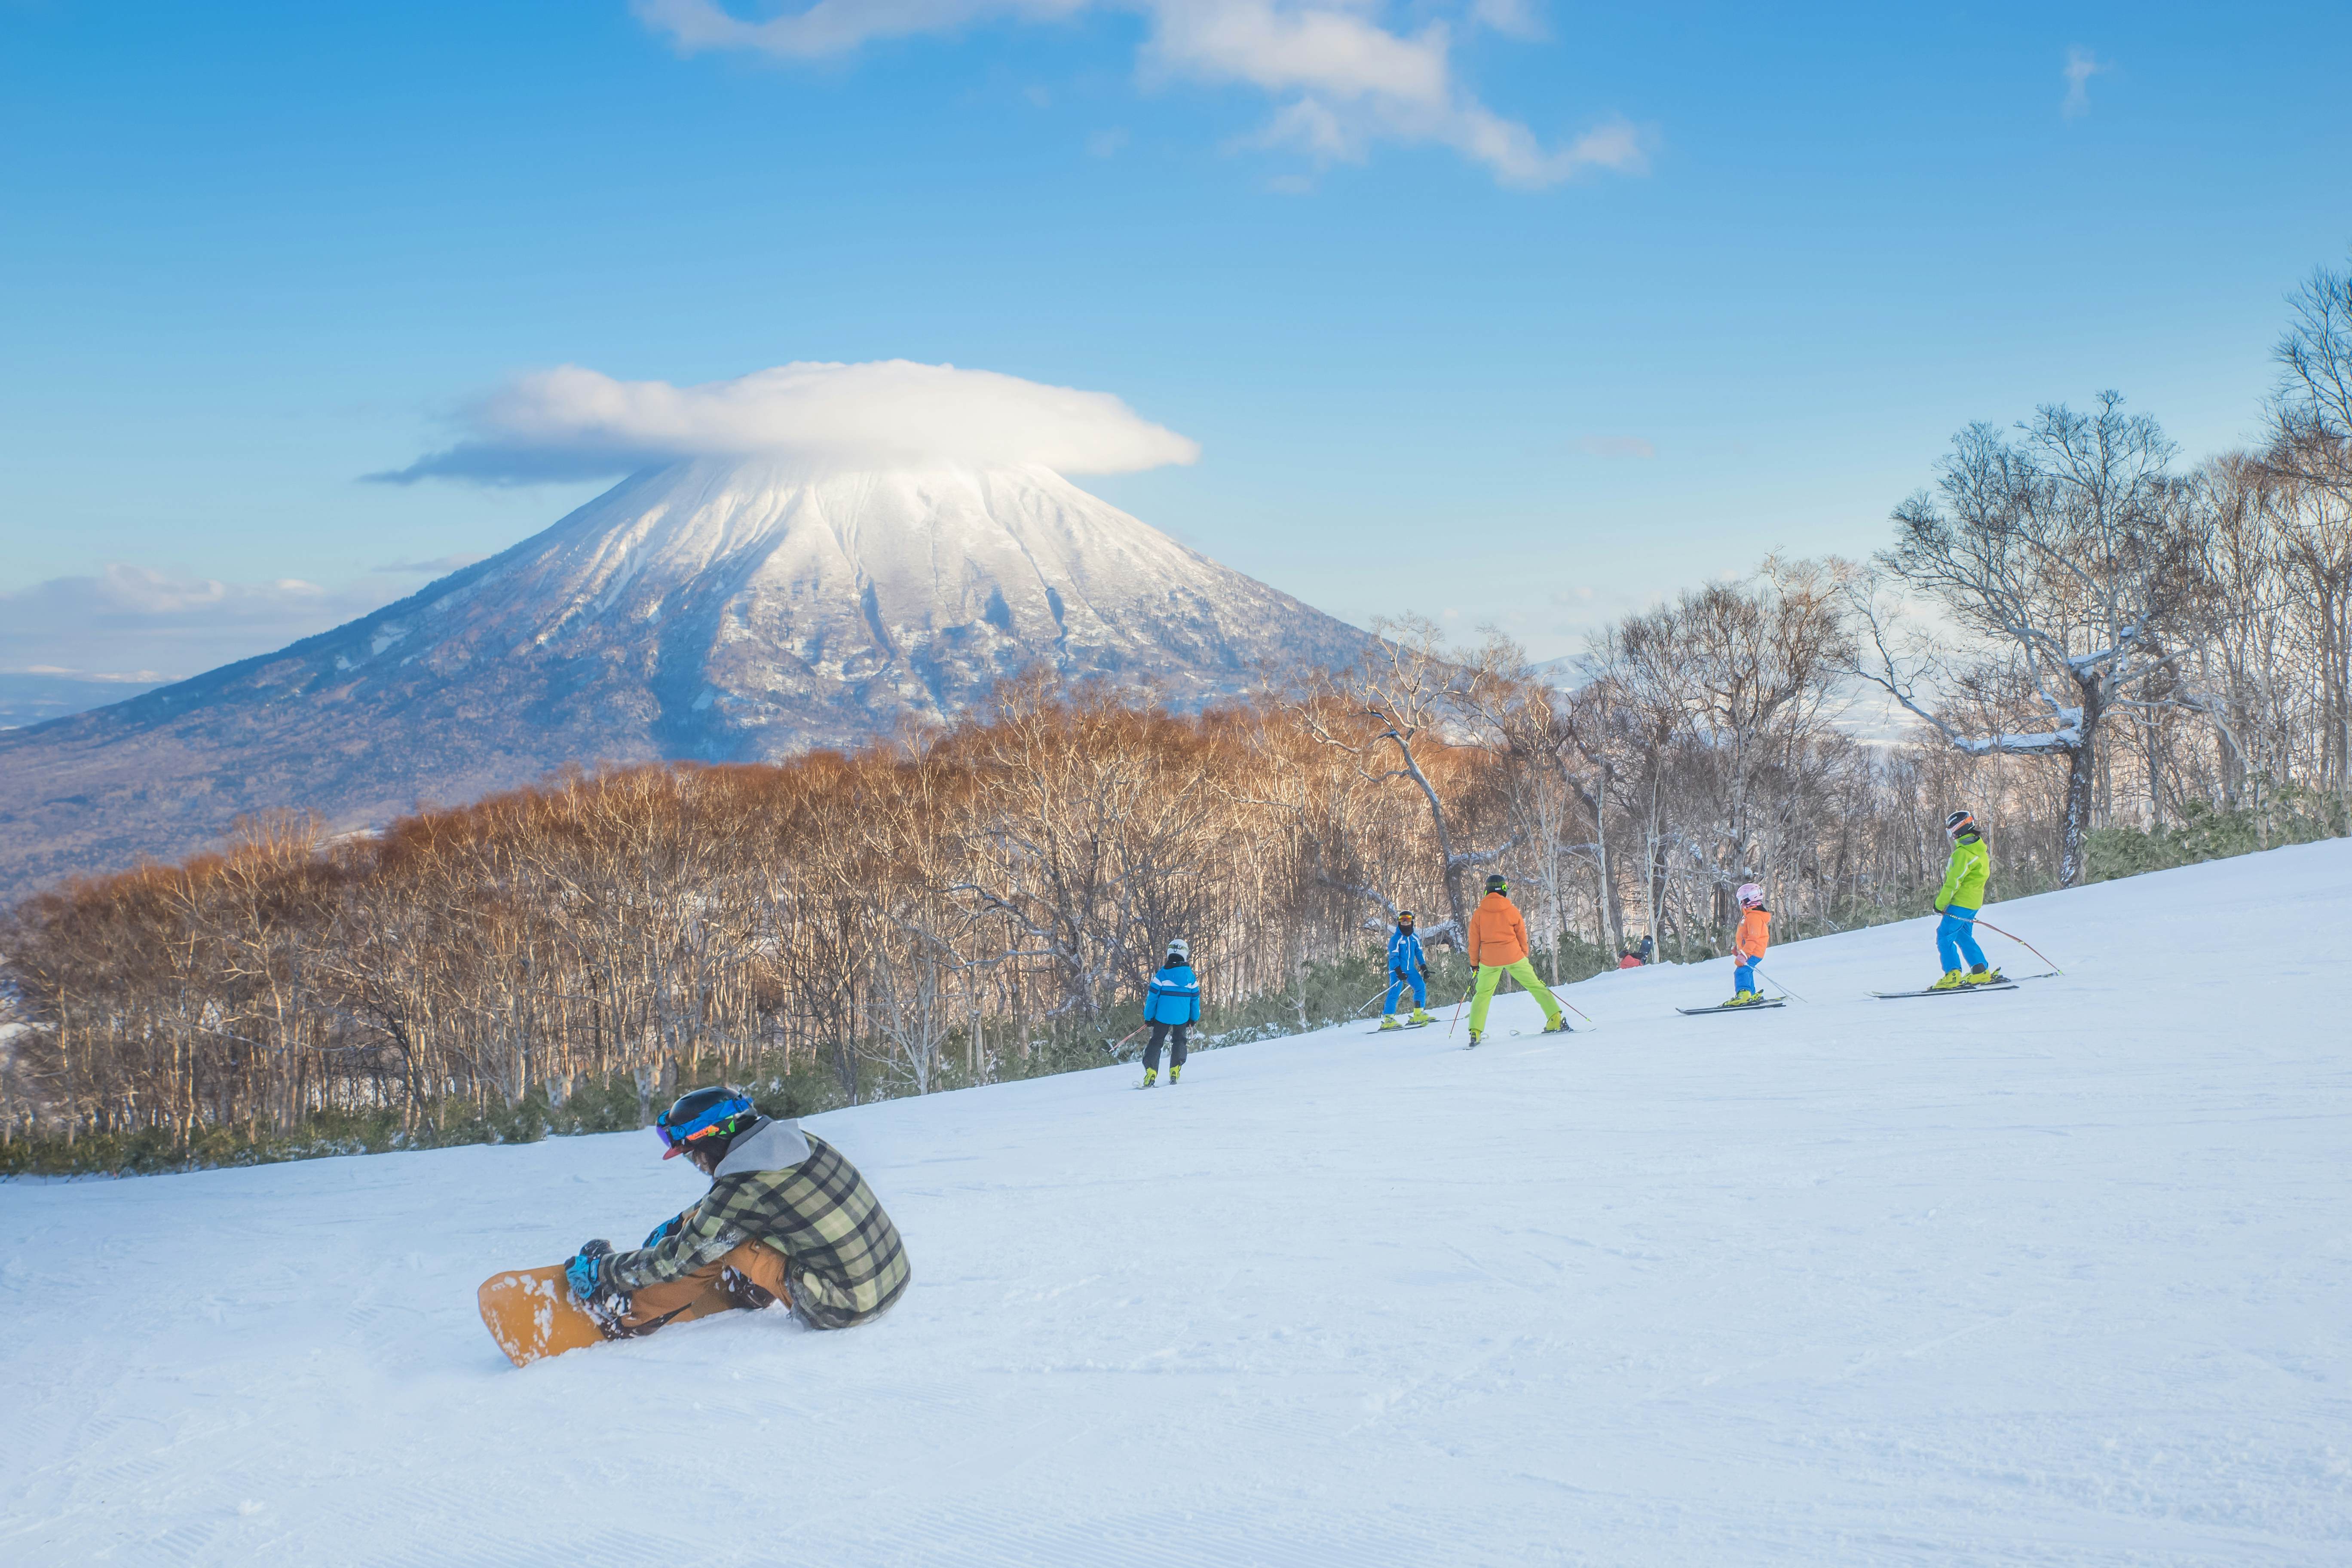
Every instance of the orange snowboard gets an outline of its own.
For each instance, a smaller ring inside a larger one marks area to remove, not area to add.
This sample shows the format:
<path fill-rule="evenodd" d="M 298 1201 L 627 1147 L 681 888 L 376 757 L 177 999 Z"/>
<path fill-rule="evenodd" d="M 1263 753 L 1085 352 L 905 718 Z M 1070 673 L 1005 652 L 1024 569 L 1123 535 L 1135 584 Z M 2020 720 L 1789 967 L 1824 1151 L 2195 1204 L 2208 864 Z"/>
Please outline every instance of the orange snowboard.
<path fill-rule="evenodd" d="M 481 1315 L 493 1339 L 517 1366 L 569 1351 L 604 1342 L 605 1337 L 593 1319 L 573 1299 L 566 1283 L 564 1264 L 557 1264 L 539 1268 L 502 1273 L 483 1283 L 478 1291 Z"/>

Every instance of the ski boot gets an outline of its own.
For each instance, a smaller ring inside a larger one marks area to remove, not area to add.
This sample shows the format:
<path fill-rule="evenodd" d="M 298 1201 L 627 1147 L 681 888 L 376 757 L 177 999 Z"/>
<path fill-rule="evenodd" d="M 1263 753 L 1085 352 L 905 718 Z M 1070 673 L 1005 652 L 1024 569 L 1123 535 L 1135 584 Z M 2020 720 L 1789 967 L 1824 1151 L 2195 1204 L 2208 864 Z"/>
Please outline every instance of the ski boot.
<path fill-rule="evenodd" d="M 1171 1065 L 1169 1070 L 1168 1080 L 1171 1087 L 1178 1082 L 1181 1077 L 1181 1065 Z"/>
<path fill-rule="evenodd" d="M 1474 1030 L 1469 1032 L 1467 1048 L 1475 1048 L 1480 1042 L 1481 1036 L 1479 1031 Z"/>
<path fill-rule="evenodd" d="M 1393 1014 L 1384 1015 L 1380 1027 L 1381 1031 L 1399 1030 L 1404 1026 Z"/>
<path fill-rule="evenodd" d="M 1752 1005 L 1761 1000 L 1760 994 L 1751 990 L 1739 990 L 1725 1003 L 1723 1006 L 1741 1006 Z"/>
<path fill-rule="evenodd" d="M 1985 964 L 1972 965 L 1966 978 L 1966 984 L 1972 985 L 1992 984 L 2001 983 L 2004 977 L 1999 969 L 1990 969 Z"/>
<path fill-rule="evenodd" d="M 1409 1022 L 1414 1026 L 1426 1026 L 1434 1022 L 1433 1016 L 1417 1005 L 1409 1016 Z"/>
<path fill-rule="evenodd" d="M 1968 983 L 1965 972 L 1955 969 L 1947 972 L 1927 989 L 1934 991 L 1942 991 L 1957 989 Z"/>
<path fill-rule="evenodd" d="M 1140 1087 L 1148 1089 L 1155 1085 L 1157 1079 L 1157 1068 L 1147 1068 L 1146 1073 Z"/>
<path fill-rule="evenodd" d="M 1562 1015 L 1548 1020 L 1541 1032 L 1545 1034 L 1573 1032 Z"/>

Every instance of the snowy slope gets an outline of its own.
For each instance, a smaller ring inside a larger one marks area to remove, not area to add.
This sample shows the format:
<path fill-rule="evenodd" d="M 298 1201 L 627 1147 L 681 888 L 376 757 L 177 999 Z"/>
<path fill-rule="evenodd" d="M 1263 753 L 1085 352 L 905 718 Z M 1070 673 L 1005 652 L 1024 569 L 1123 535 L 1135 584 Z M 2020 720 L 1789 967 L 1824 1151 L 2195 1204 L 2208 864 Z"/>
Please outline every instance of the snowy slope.
<path fill-rule="evenodd" d="M 478 1324 L 473 1287 L 500 1267 L 556 1260 L 590 1235 L 631 1241 L 699 1185 L 646 1133 L 143 1180 L 0 1186 L 9 1419 L 0 1423 L 0 1558 L 11 1563 L 1075 1564 L 1684 1563 L 2341 1563 L 2352 1560 L 2352 1110 L 2338 950 L 2352 916 L 2352 843 L 2329 843 L 1998 906 L 2071 973 L 2009 994 L 1874 1003 L 1861 992 L 1933 974 L 1927 921 L 1775 949 L 1769 969 L 1813 1001 L 1749 1016 L 1676 1018 L 1668 1007 L 1727 994 L 1727 966 L 1611 974 L 1570 993 L 1601 1031 L 1460 1049 L 1437 1029 L 1381 1040 L 1355 1028 L 1200 1055 L 1182 1086 L 1136 1094 L 1132 1067 L 830 1114 L 820 1124 L 871 1176 L 908 1238 L 917 1285 L 878 1324 L 820 1336 L 775 1313 L 719 1320 L 512 1372 Z M 1522 996 L 1498 1004 L 1497 1027 L 1536 1022 Z"/>
<path fill-rule="evenodd" d="M 906 720 L 936 723 L 984 704 L 998 681 L 1041 665 L 1069 678 L 1156 689 L 1181 710 L 1251 689 L 1266 665 L 1345 663 L 1363 648 L 1365 634 L 1193 551 L 1041 467 L 848 471 L 768 460 L 704 459 L 640 472 L 531 538 L 357 621 L 285 648 L 97 711 L 0 735 L 0 903 L 71 871 L 102 870 L 208 847 L 239 815 L 289 805 L 319 812 L 334 828 L 382 823 L 425 800 L 457 804 L 577 763 L 771 758 L 891 734 Z"/>

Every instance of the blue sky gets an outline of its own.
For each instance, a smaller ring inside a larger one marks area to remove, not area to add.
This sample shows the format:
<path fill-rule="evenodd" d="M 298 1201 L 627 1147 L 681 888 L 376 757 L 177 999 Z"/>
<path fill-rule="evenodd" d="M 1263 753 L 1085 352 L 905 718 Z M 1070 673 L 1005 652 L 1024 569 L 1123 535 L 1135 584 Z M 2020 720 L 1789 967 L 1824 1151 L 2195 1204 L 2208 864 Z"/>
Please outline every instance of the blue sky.
<path fill-rule="evenodd" d="M 1339 0 L 866 0 L 753 38 L 702 0 L 174 5 L 0 0 L 0 665 L 194 672 L 417 586 L 435 563 L 512 543 L 600 488 L 362 483 L 446 444 L 461 402 L 515 375 L 569 363 L 625 379 L 709 382 L 794 361 L 909 358 L 1106 391 L 1202 447 L 1197 464 L 1080 481 L 1214 556 L 1352 620 L 1405 609 L 1506 626 L 1549 657 L 1600 621 L 1769 551 L 1867 552 L 1959 425 L 2118 386 L 2198 456 L 2252 436 L 2289 287 L 2352 246 L 2352 7 L 2318 5 L 1628 6 Z M 1320 54 L 1279 29 L 1304 21 L 1333 31 Z"/>

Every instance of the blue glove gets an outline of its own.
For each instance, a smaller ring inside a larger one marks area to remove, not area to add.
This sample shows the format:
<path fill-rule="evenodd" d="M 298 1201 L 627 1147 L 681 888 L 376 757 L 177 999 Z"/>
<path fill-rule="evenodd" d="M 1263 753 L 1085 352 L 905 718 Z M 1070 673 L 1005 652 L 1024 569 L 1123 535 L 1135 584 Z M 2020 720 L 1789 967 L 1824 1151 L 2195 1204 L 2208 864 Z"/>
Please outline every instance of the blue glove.
<path fill-rule="evenodd" d="M 603 1279 L 604 1259 L 613 1252 L 610 1242 L 597 1238 L 585 1244 L 564 1266 L 567 1282 L 574 1298 L 583 1305 L 593 1302 L 605 1289 Z"/>
<path fill-rule="evenodd" d="M 678 1232 L 682 1216 L 674 1216 L 656 1226 L 646 1237 L 643 1245 L 644 1248 L 651 1248 Z"/>

